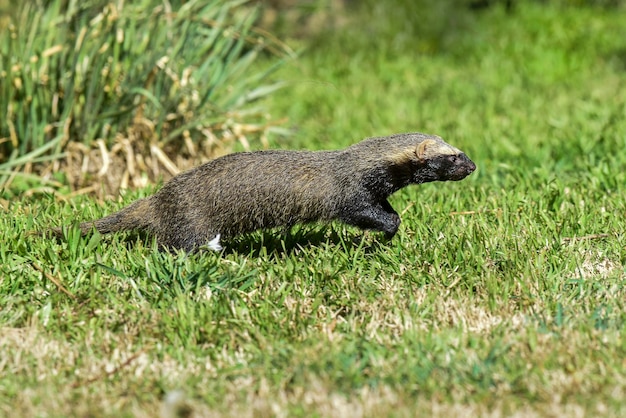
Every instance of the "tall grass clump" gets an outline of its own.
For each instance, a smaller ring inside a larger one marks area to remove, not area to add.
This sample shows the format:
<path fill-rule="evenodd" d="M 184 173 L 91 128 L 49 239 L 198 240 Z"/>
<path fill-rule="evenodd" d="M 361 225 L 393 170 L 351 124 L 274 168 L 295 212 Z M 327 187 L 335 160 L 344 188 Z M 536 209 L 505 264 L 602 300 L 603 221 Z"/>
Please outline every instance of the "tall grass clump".
<path fill-rule="evenodd" d="M 65 161 L 49 167 L 48 172 L 63 167 L 75 186 L 83 185 L 89 176 L 102 179 L 114 165 L 116 155 L 125 168 L 117 178 L 127 180 L 142 173 L 157 174 L 159 166 L 175 173 L 177 166 L 172 155 L 198 156 L 211 153 L 226 140 L 240 140 L 246 143 L 249 135 L 258 137 L 266 133 L 271 124 L 266 113 L 250 105 L 257 99 L 275 90 L 278 86 L 268 84 L 264 79 L 273 66 L 254 66 L 256 59 L 263 53 L 275 54 L 277 64 L 288 49 L 268 34 L 255 29 L 257 10 L 244 0 L 184 1 L 143 0 L 128 2 L 121 0 L 57 1 L 27 0 L 12 7 L 3 18 L 0 36 L 0 187 L 6 191 L 18 173 L 22 179 L 34 171 L 33 164 L 49 161 Z"/>

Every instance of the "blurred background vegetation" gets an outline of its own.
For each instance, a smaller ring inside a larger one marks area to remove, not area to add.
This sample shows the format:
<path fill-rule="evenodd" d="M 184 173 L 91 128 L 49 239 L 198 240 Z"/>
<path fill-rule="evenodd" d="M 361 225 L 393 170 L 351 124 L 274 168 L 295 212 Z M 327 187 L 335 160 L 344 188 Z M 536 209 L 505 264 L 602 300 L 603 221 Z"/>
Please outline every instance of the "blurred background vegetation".
<path fill-rule="evenodd" d="M 482 41 L 472 30 L 482 12 L 498 7 L 511 16 L 520 3 L 512 0 L 452 0 L 433 2 L 422 0 L 359 1 L 349 0 L 259 0 L 177 1 L 145 0 L 126 2 L 120 0 L 56 1 L 34 0 L 16 1 L 0 0 L 0 188 L 10 195 L 43 185 L 50 191 L 66 186 L 75 191 L 115 195 L 120 188 L 139 187 L 231 150 L 234 142 L 244 149 L 267 147 L 269 133 L 285 134 L 284 114 L 271 113 L 260 99 L 272 94 L 283 84 L 267 76 L 286 59 L 294 57 L 293 49 L 304 55 L 309 50 L 332 45 L 350 55 L 369 54 L 390 59 L 405 55 L 465 54 L 464 45 Z M 526 0 L 532 3 L 561 7 L 623 8 L 623 0 Z"/>
<path fill-rule="evenodd" d="M 35 174 L 69 183 L 75 189 L 104 181 L 106 192 L 113 193 L 122 185 L 140 186 L 145 184 L 145 173 L 152 181 L 164 171 L 174 175 L 186 161 L 196 161 L 200 155 L 211 155 L 236 139 L 247 144 L 247 135 L 264 136 L 273 125 L 262 110 L 248 105 L 279 87 L 262 82 L 271 67 L 258 68 L 253 65 L 261 51 L 274 56 L 277 62 L 290 53 L 289 49 L 268 33 L 256 29 L 259 10 L 242 1 L 196 1 L 169 2 L 146 0 L 129 2 L 104 0 L 74 1 L 28 1 L 3 4 L 0 71 L 2 122 L 0 129 L 0 184 L 7 188 L 17 175 L 29 179 Z"/>

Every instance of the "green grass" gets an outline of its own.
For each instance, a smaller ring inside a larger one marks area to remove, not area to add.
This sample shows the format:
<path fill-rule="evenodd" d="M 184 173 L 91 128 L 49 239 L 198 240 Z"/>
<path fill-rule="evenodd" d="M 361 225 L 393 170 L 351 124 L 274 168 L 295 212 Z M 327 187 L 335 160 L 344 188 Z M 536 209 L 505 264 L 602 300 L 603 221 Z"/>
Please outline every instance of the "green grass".
<path fill-rule="evenodd" d="M 366 35 L 356 26 L 323 38 L 274 77 L 290 84 L 265 102 L 272 114 L 289 116 L 294 136 L 271 138 L 275 145 L 287 148 L 340 148 L 367 136 L 418 130 L 437 134 L 468 153 L 479 170 L 463 182 L 414 186 L 394 195 L 391 202 L 404 219 L 398 235 L 388 244 L 375 235 L 338 224 L 299 227 L 286 236 L 279 231 L 261 232 L 237 239 L 226 252 L 191 255 L 159 253 L 151 240 L 129 234 L 79 238 L 73 222 L 106 215 L 152 190 L 130 192 L 119 202 L 99 203 L 83 196 L 64 202 L 40 194 L 2 202 L 0 254 L 0 415 L 39 416 L 156 416 L 163 398 L 179 390 L 186 396 L 186 407 L 198 416 L 218 415 L 231 416 L 624 416 L 626 384 L 626 238 L 625 150 L 626 44 L 625 14 L 618 10 L 542 7 L 533 4 L 520 6 L 510 17 L 497 8 L 476 15 L 434 54 L 387 49 L 376 22 Z M 51 241 L 27 235 L 27 231 L 67 223 L 67 240 Z"/>

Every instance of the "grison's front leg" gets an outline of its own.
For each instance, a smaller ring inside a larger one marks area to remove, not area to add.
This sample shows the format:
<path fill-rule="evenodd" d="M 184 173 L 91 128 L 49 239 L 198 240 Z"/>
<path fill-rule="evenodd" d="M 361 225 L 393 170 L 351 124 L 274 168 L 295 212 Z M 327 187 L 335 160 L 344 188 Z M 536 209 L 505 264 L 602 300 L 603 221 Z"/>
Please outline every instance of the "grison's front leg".
<path fill-rule="evenodd" d="M 364 229 L 376 230 L 384 233 L 387 239 L 391 239 L 396 233 L 401 222 L 399 215 L 397 213 L 386 200 L 383 200 L 372 204 L 363 205 L 352 213 L 348 213 L 341 217 L 341 220 L 346 223 Z"/>

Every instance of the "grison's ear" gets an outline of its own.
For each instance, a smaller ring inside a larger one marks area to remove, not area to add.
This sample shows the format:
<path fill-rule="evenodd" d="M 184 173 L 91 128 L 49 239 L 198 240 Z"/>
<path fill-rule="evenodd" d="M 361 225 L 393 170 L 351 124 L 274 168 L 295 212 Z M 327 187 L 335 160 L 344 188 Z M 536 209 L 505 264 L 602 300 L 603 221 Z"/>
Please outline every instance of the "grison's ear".
<path fill-rule="evenodd" d="M 437 149 L 439 148 L 439 144 L 437 141 L 430 139 L 425 139 L 417 145 L 416 149 L 416 153 L 418 160 L 423 161 L 427 160 L 430 157 L 437 153 Z"/>

